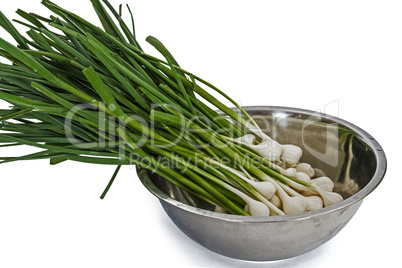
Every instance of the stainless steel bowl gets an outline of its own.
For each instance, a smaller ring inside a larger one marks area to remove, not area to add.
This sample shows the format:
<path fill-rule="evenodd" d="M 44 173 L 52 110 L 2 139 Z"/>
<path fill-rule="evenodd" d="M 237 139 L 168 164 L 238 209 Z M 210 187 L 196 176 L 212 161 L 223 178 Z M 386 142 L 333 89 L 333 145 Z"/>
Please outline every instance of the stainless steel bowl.
<path fill-rule="evenodd" d="M 214 212 L 213 206 L 181 190 L 155 174 L 139 167 L 137 172 L 144 186 L 159 199 L 164 209 L 173 222 L 189 237 L 203 246 L 213 251 L 226 256 L 239 259 L 257 261 L 278 260 L 296 256 L 307 252 L 330 240 L 345 226 L 354 215 L 362 203 L 363 199 L 377 187 L 385 174 L 386 168 L 386 158 L 382 149 L 375 139 L 363 130 L 352 124 L 338 118 L 307 110 L 282 107 L 245 107 L 266 133 L 281 143 L 290 143 L 300 146 L 303 150 L 302 161 L 310 163 L 335 181 L 336 191 L 343 195 L 344 201 L 331 206 L 314 211 L 294 215 L 262 217 L 252 217 L 231 215 Z"/>

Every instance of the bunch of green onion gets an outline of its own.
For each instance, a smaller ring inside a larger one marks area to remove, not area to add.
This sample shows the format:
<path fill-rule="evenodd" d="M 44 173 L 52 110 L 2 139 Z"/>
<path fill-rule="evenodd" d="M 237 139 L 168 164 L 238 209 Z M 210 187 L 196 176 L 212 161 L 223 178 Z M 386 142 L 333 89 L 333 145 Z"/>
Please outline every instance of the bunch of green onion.
<path fill-rule="evenodd" d="M 0 12 L 0 25 L 16 40 L 16 46 L 0 38 L 0 54 L 8 63 L 0 63 L 0 99 L 12 104 L 10 108 L 0 110 L 0 146 L 30 145 L 39 148 L 39 152 L 17 157 L 1 157 L 1 163 L 22 160 L 49 159 L 52 165 L 68 160 L 90 163 L 117 165 L 116 171 L 101 197 L 105 195 L 122 165 L 136 164 L 154 172 L 185 190 L 214 204 L 223 211 L 233 214 L 259 216 L 293 214 L 327 206 L 343 199 L 332 191 L 331 180 L 325 177 L 313 178 L 312 169 L 308 164 L 298 162 L 301 155 L 300 148 L 290 145 L 281 145 L 264 134 L 252 117 L 227 95 L 208 82 L 181 67 L 161 42 L 150 36 L 146 40 L 159 51 L 164 59 L 159 59 L 144 52 L 136 39 L 132 14 L 127 5 L 131 20 L 130 28 L 122 19 L 122 5 L 116 11 L 107 0 L 90 0 L 103 27 L 101 28 L 47 0 L 41 3 L 54 14 L 48 18 L 21 10 L 16 13 L 23 19 L 13 21 L 27 27 L 26 36 L 22 35 L 4 15 Z M 229 108 L 204 88 L 230 101 L 239 112 Z"/>

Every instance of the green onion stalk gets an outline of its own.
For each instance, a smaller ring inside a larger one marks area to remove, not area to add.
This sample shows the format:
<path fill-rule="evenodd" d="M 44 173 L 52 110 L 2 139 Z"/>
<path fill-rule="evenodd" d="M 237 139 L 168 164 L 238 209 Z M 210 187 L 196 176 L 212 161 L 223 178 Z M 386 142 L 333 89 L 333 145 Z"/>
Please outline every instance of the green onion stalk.
<path fill-rule="evenodd" d="M 48 0 L 43 0 L 42 4 L 53 14 L 48 18 L 18 9 L 19 19 L 12 22 L 27 26 L 27 31 L 23 36 L 0 11 L 0 24 L 13 38 L 16 44 L 12 44 L 0 37 L 0 55 L 8 63 L 0 63 L 0 98 L 10 104 L 9 109 L 0 109 L 0 142 L 2 147 L 27 145 L 39 148 L 38 152 L 17 157 L 0 157 L 1 163 L 24 160 L 49 159 L 53 165 L 69 160 L 87 163 L 115 165 L 116 170 L 101 197 L 105 196 L 122 165 L 138 165 L 158 174 L 184 190 L 208 201 L 229 213 L 240 215 L 286 215 L 286 209 L 274 205 L 270 200 L 276 191 L 291 198 L 291 193 L 285 193 L 286 187 L 312 193 L 318 192 L 309 183 L 287 175 L 280 159 L 265 157 L 252 148 L 270 140 L 246 111 L 221 90 L 194 74 L 182 68 L 164 45 L 154 37 L 150 36 L 146 39 L 162 56 L 162 60 L 144 52 L 136 38 L 132 13 L 128 6 L 131 22 L 130 28 L 122 18 L 122 5 L 117 10 L 106 0 L 90 0 L 102 26 L 97 26 Z M 213 94 L 223 97 L 238 109 L 231 109 L 220 101 Z M 255 137 L 252 144 L 246 144 L 240 139 L 248 135 Z"/>

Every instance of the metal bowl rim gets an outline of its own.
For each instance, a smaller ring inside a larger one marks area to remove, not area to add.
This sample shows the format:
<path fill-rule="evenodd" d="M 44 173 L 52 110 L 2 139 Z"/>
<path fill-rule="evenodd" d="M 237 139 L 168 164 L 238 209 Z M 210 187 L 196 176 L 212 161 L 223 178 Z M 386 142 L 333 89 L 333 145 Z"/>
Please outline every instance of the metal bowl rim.
<path fill-rule="evenodd" d="M 387 162 L 385 154 L 381 146 L 372 136 L 362 129 L 349 122 L 334 116 L 320 113 L 320 118 L 335 122 L 340 125 L 346 127 L 359 135 L 362 140 L 372 149 L 376 157 L 377 163 L 377 167 L 373 177 L 367 185 L 354 195 L 334 205 L 313 211 L 290 215 L 280 216 L 265 216 L 261 217 L 251 216 L 245 216 L 226 214 L 205 210 L 185 204 L 170 197 L 152 183 L 148 176 L 139 176 L 141 181 L 147 189 L 161 201 L 186 211 L 192 213 L 211 218 L 215 218 L 221 220 L 246 223 L 249 222 L 257 222 L 261 223 L 270 222 L 283 222 L 303 220 L 316 217 L 342 209 L 363 200 L 368 195 L 380 184 L 385 174 L 387 166 Z M 311 116 L 318 113 L 311 110 L 298 108 L 279 106 L 245 106 L 243 107 L 247 112 L 272 111 L 291 113 L 296 113 Z M 137 172 L 143 168 L 137 165 Z"/>

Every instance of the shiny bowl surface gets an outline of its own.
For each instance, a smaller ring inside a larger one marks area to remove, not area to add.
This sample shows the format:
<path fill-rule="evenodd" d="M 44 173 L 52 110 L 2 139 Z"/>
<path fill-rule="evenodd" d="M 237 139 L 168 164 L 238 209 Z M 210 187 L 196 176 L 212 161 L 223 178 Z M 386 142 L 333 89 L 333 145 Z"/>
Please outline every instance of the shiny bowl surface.
<path fill-rule="evenodd" d="M 317 210 L 294 215 L 261 217 L 241 216 L 225 214 L 214 212 L 214 206 L 199 199 L 178 188 L 157 175 L 137 166 L 137 174 L 146 188 L 159 199 L 165 211 L 178 228 L 189 237 L 203 246 L 217 253 L 233 258 L 256 261 L 267 261 L 284 259 L 300 255 L 318 247 L 332 238 L 350 221 L 362 203 L 364 198 L 378 186 L 385 174 L 386 168 L 386 157 L 381 147 L 376 140 L 363 130 L 350 123 L 335 117 L 322 114 L 318 112 L 293 108 L 265 106 L 244 107 L 267 134 L 282 144 L 295 144 L 303 149 L 302 162 L 307 162 L 322 171 L 335 182 L 335 191 L 339 193 L 344 197 L 343 201 L 334 205 Z"/>

